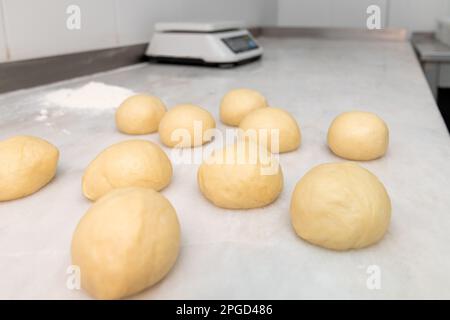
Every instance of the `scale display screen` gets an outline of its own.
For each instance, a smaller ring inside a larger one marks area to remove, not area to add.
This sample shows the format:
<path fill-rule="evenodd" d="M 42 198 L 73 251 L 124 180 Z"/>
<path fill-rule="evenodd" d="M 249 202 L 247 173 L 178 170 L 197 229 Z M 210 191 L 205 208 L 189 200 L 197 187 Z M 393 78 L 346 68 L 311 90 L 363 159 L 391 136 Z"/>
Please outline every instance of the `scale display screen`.
<path fill-rule="evenodd" d="M 239 53 L 255 49 L 259 48 L 258 47 L 258 46 L 254 40 L 248 35 L 239 35 L 241 36 L 237 36 L 228 38 L 222 38 L 222 41 L 235 53 Z"/>

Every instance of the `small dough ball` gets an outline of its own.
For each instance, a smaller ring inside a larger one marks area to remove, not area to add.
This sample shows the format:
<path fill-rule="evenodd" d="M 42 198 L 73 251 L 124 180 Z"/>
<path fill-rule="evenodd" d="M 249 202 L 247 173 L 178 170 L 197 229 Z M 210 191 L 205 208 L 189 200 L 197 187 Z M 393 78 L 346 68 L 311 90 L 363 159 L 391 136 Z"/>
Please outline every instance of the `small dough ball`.
<path fill-rule="evenodd" d="M 146 134 L 158 131 L 158 126 L 166 110 L 164 103 L 158 97 L 143 94 L 139 94 L 130 97 L 123 101 L 117 110 L 115 115 L 116 125 L 119 130 L 120 131 L 127 134 Z"/>
<path fill-rule="evenodd" d="M 340 157 L 351 160 L 372 160 L 383 156 L 387 151 L 389 140 L 389 133 L 388 128 L 384 121 L 376 115 L 369 112 L 360 112 L 354 111 L 342 113 L 334 119 L 328 131 L 328 144 L 333 153 Z"/>
<path fill-rule="evenodd" d="M 278 162 L 266 148 L 259 148 L 257 144 L 248 142 L 244 142 L 226 146 L 224 149 L 215 150 L 209 158 L 205 160 L 198 170 L 198 182 L 200 189 L 204 196 L 214 204 L 219 207 L 231 209 L 246 209 L 262 207 L 271 203 L 278 197 L 282 190 L 283 186 L 283 177 L 281 168 Z"/>
<path fill-rule="evenodd" d="M 134 186 L 139 187 L 151 188 L 158 191 L 169 185 L 172 175 L 172 166 L 170 160 L 161 148 L 157 145 L 151 142 L 142 140 L 130 140 L 118 143 L 107 148 L 98 155 L 89 165 L 85 171 L 82 182 L 82 187 L 83 193 L 89 200 L 96 200 L 108 192 L 115 188 L 128 187 Z"/>
<path fill-rule="evenodd" d="M 175 106 L 167 112 L 162 119 L 159 126 L 159 132 L 161 141 L 168 147 L 177 147 L 179 148 L 199 146 L 211 140 L 213 135 L 208 134 L 208 130 L 216 128 L 215 120 L 207 110 L 197 106 L 189 104 Z"/>
<path fill-rule="evenodd" d="M 300 129 L 296 121 L 292 116 L 292 115 L 282 109 L 269 107 L 255 110 L 246 115 L 239 124 L 239 126 L 244 132 L 248 136 L 254 135 L 258 142 L 266 146 L 272 152 L 279 152 L 281 153 L 295 150 L 300 146 L 301 140 L 301 134 Z M 272 141 L 272 130 L 278 130 L 278 141 Z"/>
<path fill-rule="evenodd" d="M 390 199 L 382 183 L 369 171 L 354 163 L 348 162 L 344 163 L 332 163 L 319 165 L 310 170 L 297 184 L 292 196 L 290 210 L 293 227 L 299 236 L 310 243 L 323 247 L 336 250 L 343 250 L 363 248 L 379 241 L 387 231 L 390 222 L 391 210 Z"/>
<path fill-rule="evenodd" d="M 0 142 L 0 201 L 6 201 L 21 198 L 33 194 L 50 182 L 55 175 L 59 156 L 59 152 L 57 148 L 45 140 L 31 136 L 16 136 Z"/>
<path fill-rule="evenodd" d="M 232 126 L 238 126 L 243 118 L 252 111 L 256 109 L 263 108 L 268 106 L 266 99 L 262 94 L 255 90 L 249 89 L 236 89 L 228 92 L 223 98 L 221 102 L 220 109 L 220 115 L 221 121 L 225 124 Z"/>
<path fill-rule="evenodd" d="M 80 268 L 82 288 L 95 298 L 102 299 L 117 299 L 132 295 L 152 286 L 159 281 L 170 271 L 178 256 L 180 241 L 180 228 L 175 209 L 163 195 L 151 189 L 134 187 L 113 190 L 93 204 L 80 221 L 73 235 L 71 248 L 72 264 Z"/>

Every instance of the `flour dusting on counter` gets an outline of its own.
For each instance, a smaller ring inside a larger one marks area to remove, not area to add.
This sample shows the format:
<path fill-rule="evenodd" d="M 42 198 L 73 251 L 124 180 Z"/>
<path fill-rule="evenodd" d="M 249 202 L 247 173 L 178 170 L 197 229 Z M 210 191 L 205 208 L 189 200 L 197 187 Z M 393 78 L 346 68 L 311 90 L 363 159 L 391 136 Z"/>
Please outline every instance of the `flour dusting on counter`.
<path fill-rule="evenodd" d="M 133 94 L 131 90 L 121 87 L 109 85 L 99 82 L 90 82 L 82 86 L 74 89 L 61 89 L 47 93 L 44 97 L 42 104 L 45 106 L 54 106 L 73 109 L 89 109 L 89 111 L 114 109 L 120 105 L 122 101 Z"/>

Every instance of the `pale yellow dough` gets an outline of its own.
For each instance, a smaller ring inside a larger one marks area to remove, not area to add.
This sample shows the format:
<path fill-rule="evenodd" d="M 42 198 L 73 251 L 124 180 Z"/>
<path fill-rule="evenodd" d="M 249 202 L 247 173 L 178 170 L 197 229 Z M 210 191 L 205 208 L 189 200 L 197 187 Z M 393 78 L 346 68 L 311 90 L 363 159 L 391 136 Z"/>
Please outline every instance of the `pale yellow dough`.
<path fill-rule="evenodd" d="M 290 212 L 293 226 L 298 236 L 311 243 L 323 247 L 336 250 L 343 250 L 363 248 L 379 241 L 387 231 L 390 222 L 391 212 L 391 206 L 390 199 L 382 183 L 370 172 L 355 163 L 347 162 L 345 163 L 333 163 L 318 165 L 305 174 L 297 184 L 292 195 Z"/>
<path fill-rule="evenodd" d="M 266 99 L 262 94 L 255 90 L 242 88 L 243 89 L 235 89 L 228 92 L 222 99 L 220 107 L 220 115 L 221 121 L 225 124 L 232 126 L 238 126 L 243 118 L 249 113 L 255 109 L 264 108 L 268 106 Z"/>
<path fill-rule="evenodd" d="M 368 112 L 362 112 L 354 111 L 342 113 L 334 119 L 328 131 L 328 145 L 333 152 L 340 157 L 351 160 L 372 160 L 383 156 L 387 150 L 389 142 L 389 131 L 387 126 L 383 120 L 375 114 Z"/>
<path fill-rule="evenodd" d="M 178 105 L 166 112 L 159 125 L 159 133 L 161 141 L 167 146 L 181 148 L 199 146 L 213 139 L 213 135 L 207 132 L 216 127 L 215 121 L 211 114 L 206 110 L 197 106 L 189 104 L 185 104 L 183 105 Z"/>
<path fill-rule="evenodd" d="M 45 140 L 31 136 L 16 136 L 0 142 L 0 201 L 5 201 L 12 200 L 24 197 L 34 193 L 49 183 L 55 175 L 59 156 L 59 152 L 57 148 Z"/>
<path fill-rule="evenodd" d="M 265 206 L 273 202 L 279 195 L 283 188 L 283 176 L 281 168 L 276 160 L 270 152 L 265 148 L 252 148 L 257 144 L 251 144 L 246 142 L 242 148 L 236 144 L 226 146 L 225 148 L 214 151 L 210 157 L 205 160 L 198 170 L 198 181 L 199 187 L 204 196 L 214 204 L 219 207 L 231 209 L 247 209 L 261 207 Z"/>
<path fill-rule="evenodd" d="M 239 125 L 239 126 L 247 136 L 254 136 L 258 142 L 264 145 L 272 152 L 279 152 L 281 153 L 295 150 L 300 146 L 301 140 L 301 131 L 295 119 L 287 112 L 278 108 L 268 107 L 270 108 L 263 108 L 252 111 L 243 118 Z M 278 140 L 273 141 L 272 137 L 278 137 Z"/>
<path fill-rule="evenodd" d="M 164 104 L 158 97 L 143 94 L 139 94 L 130 97 L 123 101 L 117 110 L 115 115 L 116 125 L 119 131 L 128 134 L 137 134 L 135 135 L 157 132 L 159 123 L 167 109 Z"/>
<path fill-rule="evenodd" d="M 73 235 L 71 248 L 72 264 L 80 268 L 82 288 L 95 298 L 102 299 L 117 299 L 129 296 L 152 286 L 159 281 L 170 271 L 178 256 L 180 241 L 180 228 L 176 212 L 168 200 L 162 195 L 151 189 L 133 187 L 113 190 L 93 204 L 80 221 Z"/>
<path fill-rule="evenodd" d="M 170 160 L 161 148 L 157 145 L 151 142 L 142 140 L 130 140 L 118 143 L 107 148 L 98 155 L 89 165 L 85 171 L 82 182 L 82 187 L 83 193 L 89 200 L 96 200 L 114 188 L 129 187 L 133 186 L 151 188 L 158 191 L 169 185 L 172 175 L 172 166 Z"/>

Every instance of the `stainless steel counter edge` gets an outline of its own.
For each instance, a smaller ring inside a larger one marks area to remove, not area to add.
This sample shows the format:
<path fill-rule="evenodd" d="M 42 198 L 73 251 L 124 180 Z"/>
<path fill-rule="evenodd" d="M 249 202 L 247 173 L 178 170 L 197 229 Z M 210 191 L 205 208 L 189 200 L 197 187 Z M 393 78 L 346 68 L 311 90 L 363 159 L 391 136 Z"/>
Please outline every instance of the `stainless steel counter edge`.
<path fill-rule="evenodd" d="M 422 62 L 450 62 L 450 47 L 436 39 L 433 33 L 425 32 L 427 33 L 414 33 L 411 39 L 411 41 L 419 57 Z"/>

